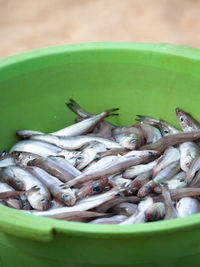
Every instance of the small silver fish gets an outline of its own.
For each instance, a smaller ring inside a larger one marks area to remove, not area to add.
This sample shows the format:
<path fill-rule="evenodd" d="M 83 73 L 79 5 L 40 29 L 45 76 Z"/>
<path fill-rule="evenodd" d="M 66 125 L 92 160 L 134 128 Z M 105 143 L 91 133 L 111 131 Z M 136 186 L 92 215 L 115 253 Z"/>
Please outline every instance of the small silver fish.
<path fill-rule="evenodd" d="M 151 152 L 151 153 L 148 152 L 142 156 L 134 157 L 127 157 L 117 156 L 116 161 L 105 166 L 101 169 L 99 169 L 92 171 L 84 173 L 81 175 L 72 180 L 67 183 L 69 187 L 76 185 L 77 183 L 81 183 L 85 182 L 89 180 L 100 178 L 106 176 L 108 176 L 119 173 L 132 166 L 135 165 L 142 163 L 147 162 L 154 159 L 159 156 L 159 153 L 155 152 Z"/>
<path fill-rule="evenodd" d="M 153 177 L 154 177 L 159 174 L 159 173 L 171 164 L 175 162 L 180 160 L 180 155 L 179 150 L 178 148 L 170 147 L 166 149 L 162 158 L 157 162 L 156 166 L 153 167 Z"/>
<path fill-rule="evenodd" d="M 180 108 L 176 108 L 176 115 L 178 119 L 179 123 L 183 130 L 184 131 L 196 131 L 200 130 L 200 126 L 199 122 L 194 119 L 190 114 L 185 112 L 181 109 Z"/>
<path fill-rule="evenodd" d="M 2 167 L 6 167 L 10 166 L 15 165 L 15 163 L 13 159 L 11 154 L 6 153 L 1 156 L 0 157 L 0 168 Z"/>
<path fill-rule="evenodd" d="M 151 125 L 156 126 L 160 129 L 162 136 L 163 136 L 179 133 L 180 131 L 170 124 L 163 120 L 162 119 L 158 120 L 154 118 L 149 116 L 137 115 L 139 119 L 137 119 L 137 121 Z"/>
<path fill-rule="evenodd" d="M 165 204 L 162 202 L 156 202 L 158 203 L 154 203 L 145 210 L 145 213 L 146 221 L 155 221 L 163 219 L 165 215 Z"/>
<path fill-rule="evenodd" d="M 16 166 L 9 166 L 11 167 L 2 168 L 1 170 L 1 174 L 0 176 L 3 177 L 3 181 L 10 181 L 11 185 L 12 186 L 17 189 L 19 186 L 14 183 L 18 180 L 23 186 L 23 190 L 29 191 L 27 196 L 28 200 L 33 208 L 39 210 L 45 210 L 49 208 L 50 204 L 50 195 L 48 190 L 45 185 L 44 185 L 34 176 L 24 169 L 20 167 Z"/>
<path fill-rule="evenodd" d="M 52 135 L 63 136 L 75 136 L 85 134 L 90 132 L 101 120 L 107 117 L 114 115 L 119 115 L 115 113 L 112 113 L 120 109 L 116 108 L 115 108 L 113 109 L 107 110 L 97 115 L 87 118 L 84 120 L 75 124 L 69 126 L 65 128 L 52 133 L 51 133 Z"/>
<path fill-rule="evenodd" d="M 137 209 L 133 215 L 131 216 L 126 220 L 119 224 L 122 225 L 126 225 L 133 224 L 144 223 L 146 220 L 145 212 L 147 208 L 149 208 L 153 203 L 153 199 L 150 197 L 146 198 L 146 199 L 141 201 L 138 206 Z"/>
<path fill-rule="evenodd" d="M 72 179 L 77 176 L 81 176 L 79 175 L 83 174 L 72 165 L 65 160 L 65 164 L 63 164 L 50 158 L 44 157 L 39 157 L 37 158 L 32 160 L 27 163 L 28 166 L 34 166 L 39 167 L 43 169 L 51 175 L 56 177 L 61 180 L 61 181 L 66 182 Z"/>
<path fill-rule="evenodd" d="M 117 215 L 107 218 L 101 218 L 95 219 L 89 222 L 91 224 L 118 224 L 126 220 L 127 218 L 127 216 L 123 215 Z"/>
<path fill-rule="evenodd" d="M 179 145 L 180 157 L 180 162 L 181 168 L 184 172 L 188 172 L 191 164 L 192 162 L 196 157 L 200 155 L 200 150 L 198 146 L 193 142 L 186 142 Z"/>
<path fill-rule="evenodd" d="M 200 205 L 198 200 L 194 198 L 190 197 L 186 197 L 182 198 L 177 202 L 176 207 L 179 217 L 183 218 L 197 213 L 200 211 Z"/>
<path fill-rule="evenodd" d="M 83 146 L 92 142 L 98 142 L 104 144 L 108 149 L 112 149 L 119 148 L 123 149 L 121 145 L 120 145 L 116 142 L 105 138 L 93 136 L 83 135 L 71 137 L 69 136 L 60 136 L 52 135 L 48 134 L 50 135 L 38 135 L 34 136 L 30 139 L 35 140 L 46 142 L 55 146 L 60 147 L 60 151 L 62 149 L 69 150 L 73 150 L 82 148 Z"/>
<path fill-rule="evenodd" d="M 41 181 L 49 190 L 53 197 L 59 201 L 60 202 L 67 206 L 72 206 L 75 204 L 76 200 L 75 193 L 74 195 L 73 191 L 62 182 L 60 180 L 44 171 L 43 169 L 36 167 L 27 167 L 26 170 L 27 170 Z"/>
<path fill-rule="evenodd" d="M 62 151 L 62 149 L 61 148 L 51 144 L 45 142 L 33 140 L 24 140 L 17 143 L 10 149 L 10 153 L 14 151 L 28 152 L 40 155 L 41 156 L 46 156 L 44 157 L 51 155 L 58 155 L 56 154 Z"/>
<path fill-rule="evenodd" d="M 105 193 L 90 197 L 83 199 L 78 202 L 72 207 L 67 207 L 59 208 L 52 210 L 40 212 L 38 211 L 30 211 L 26 212 L 29 213 L 33 214 L 37 216 L 41 216 L 55 218 L 60 219 L 65 218 L 69 211 L 70 212 L 79 211 L 83 211 L 91 209 L 96 207 L 112 198 L 120 192 L 123 190 L 120 188 L 114 188 Z"/>

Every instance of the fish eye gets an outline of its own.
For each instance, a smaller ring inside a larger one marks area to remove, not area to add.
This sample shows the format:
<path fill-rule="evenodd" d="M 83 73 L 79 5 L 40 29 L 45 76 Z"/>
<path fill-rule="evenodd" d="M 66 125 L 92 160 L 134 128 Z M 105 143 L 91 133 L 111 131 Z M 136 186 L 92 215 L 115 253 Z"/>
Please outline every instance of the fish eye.
<path fill-rule="evenodd" d="M 164 133 L 167 134 L 170 132 L 168 130 L 164 130 Z"/>
<path fill-rule="evenodd" d="M 62 200 L 64 201 L 68 201 L 70 198 L 70 196 L 65 194 L 62 196 Z"/>
<path fill-rule="evenodd" d="M 101 192 L 102 191 L 102 187 L 99 185 L 94 185 L 96 186 L 92 186 L 94 187 L 92 188 L 94 192 Z"/>
<path fill-rule="evenodd" d="M 134 143 L 138 141 L 138 138 L 133 138 L 129 141 L 132 143 Z"/>
<path fill-rule="evenodd" d="M 14 185 L 18 185 L 21 184 L 21 181 L 15 180 L 14 183 Z"/>
<path fill-rule="evenodd" d="M 150 151 L 149 153 L 148 153 L 150 157 L 154 157 L 154 153 Z"/>
<path fill-rule="evenodd" d="M 180 116 L 180 121 L 183 122 L 184 120 L 183 116 Z"/>
<path fill-rule="evenodd" d="M 39 201 L 42 203 L 47 203 L 48 202 L 47 199 L 44 198 Z"/>

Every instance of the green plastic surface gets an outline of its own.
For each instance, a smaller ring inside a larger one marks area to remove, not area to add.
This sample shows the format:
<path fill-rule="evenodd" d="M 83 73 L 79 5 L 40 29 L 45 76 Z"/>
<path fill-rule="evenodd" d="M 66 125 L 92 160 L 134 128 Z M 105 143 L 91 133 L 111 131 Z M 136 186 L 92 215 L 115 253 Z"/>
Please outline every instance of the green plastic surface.
<path fill-rule="evenodd" d="M 178 107 L 183 108 L 200 120 L 199 106 L 200 92 L 200 50 L 193 48 L 162 43 L 158 44 L 132 43 L 91 43 L 84 44 L 68 45 L 46 48 L 29 52 L 0 60 L 0 83 L 1 97 L 0 112 L 1 116 L 0 149 L 9 148 L 17 141 L 15 133 L 19 129 L 30 129 L 48 132 L 54 131 L 74 122 L 75 115 L 65 107 L 65 102 L 72 97 L 90 112 L 97 113 L 109 108 L 119 107 L 121 115 L 117 118 L 108 119 L 119 125 L 133 124 L 136 113 L 163 118 L 178 127 L 174 109 Z M 92 267 L 97 266 L 167 266 L 182 266 L 195 265 L 200 262 L 200 214 L 183 219 L 127 226 L 107 225 L 91 225 L 79 223 L 66 222 L 29 215 L 7 207 L 0 207 L 0 267 L 4 266 L 47 266 L 51 267 L 76 266 Z"/>

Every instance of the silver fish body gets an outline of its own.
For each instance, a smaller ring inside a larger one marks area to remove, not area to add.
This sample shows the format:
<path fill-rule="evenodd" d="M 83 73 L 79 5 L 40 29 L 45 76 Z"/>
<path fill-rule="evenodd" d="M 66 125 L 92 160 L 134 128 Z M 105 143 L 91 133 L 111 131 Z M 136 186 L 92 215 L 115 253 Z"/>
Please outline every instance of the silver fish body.
<path fill-rule="evenodd" d="M 69 186 L 73 186 L 78 183 L 81 183 L 87 181 L 91 179 L 102 178 L 100 177 L 108 176 L 119 173 L 132 166 L 138 164 L 149 161 L 151 159 L 158 157 L 159 153 L 152 153 L 147 152 L 145 155 L 136 157 L 128 157 L 118 156 L 114 162 L 109 164 L 105 166 L 101 169 L 99 169 L 92 171 L 84 173 L 71 181 L 67 182 Z"/>
<path fill-rule="evenodd" d="M 66 136 L 46 135 L 36 135 L 31 138 L 32 140 L 36 140 L 46 142 L 59 147 L 63 149 L 70 150 L 80 149 L 83 146 L 92 142 L 96 142 L 103 143 L 106 147 L 110 149 L 117 148 L 122 148 L 122 146 L 121 146 L 116 142 L 105 138 L 93 136 L 83 135 L 71 137 Z"/>
<path fill-rule="evenodd" d="M 185 131 L 195 131 L 200 130 L 200 126 L 199 122 L 194 119 L 190 114 L 185 112 L 181 109 L 180 108 L 176 108 L 176 115 L 178 119 L 179 123 L 181 126 L 184 132 Z"/>
<path fill-rule="evenodd" d="M 102 143 L 100 143 L 95 141 L 93 142 L 92 142 L 82 150 L 81 155 L 79 157 L 83 158 L 81 159 L 79 164 L 76 165 L 77 169 L 81 170 L 87 166 L 94 160 L 100 158 L 99 153 L 104 152 L 107 150 L 105 145 Z"/>
<path fill-rule="evenodd" d="M 151 162 L 144 164 L 137 165 L 129 168 L 125 170 L 123 174 L 123 178 L 133 178 L 141 174 L 152 170 L 156 165 L 161 158 L 161 157 Z"/>
<path fill-rule="evenodd" d="M 51 133 L 52 135 L 63 136 L 76 136 L 90 132 L 101 120 L 113 114 L 111 113 L 119 109 L 112 109 L 103 112 L 97 115 L 95 115 L 75 124 L 69 126 L 65 128 L 52 133 Z"/>
<path fill-rule="evenodd" d="M 45 185 L 40 182 L 37 178 L 24 169 L 20 167 L 16 166 L 13 166 L 9 167 L 3 168 L 4 173 L 4 179 L 12 179 L 14 182 L 17 178 L 17 181 L 20 181 L 24 186 L 24 188 L 27 192 L 29 189 L 29 192 L 27 196 L 28 200 L 33 208 L 39 210 L 44 210 L 49 208 L 50 204 L 50 195 L 48 190 Z M 16 187 L 13 181 L 13 185 L 14 189 Z"/>
<path fill-rule="evenodd" d="M 153 201 L 151 197 L 150 197 L 146 199 L 141 201 L 138 206 L 137 209 L 133 215 L 129 217 L 129 218 L 121 223 L 119 224 L 122 225 L 126 225 L 133 224 L 144 223 L 146 220 L 145 212 L 147 208 L 151 206 L 153 203 Z"/>
<path fill-rule="evenodd" d="M 181 169 L 185 172 L 189 171 L 190 166 L 193 160 L 194 159 L 198 156 L 200 155 L 200 150 L 198 146 L 193 142 L 186 142 L 179 145 L 180 157 L 180 161 Z"/>
<path fill-rule="evenodd" d="M 36 135 L 43 135 L 44 133 L 42 132 L 30 130 L 18 130 L 16 133 L 17 135 L 23 139 L 28 139 L 33 136 Z"/>
<path fill-rule="evenodd" d="M 158 203 L 154 203 L 145 210 L 145 216 L 147 221 L 155 221 L 163 219 L 165 215 L 165 204 L 162 202 L 156 202 Z"/>
<path fill-rule="evenodd" d="M 153 179 L 153 181 L 158 182 L 156 183 L 161 182 L 162 182 L 166 180 L 168 180 L 178 173 L 179 173 L 180 169 L 180 162 L 178 161 L 174 161 L 176 162 L 173 162 L 166 167 L 157 174 Z"/>
<path fill-rule="evenodd" d="M 53 197 L 62 203 L 67 206 L 72 206 L 75 204 L 76 200 L 75 194 L 74 194 L 72 190 L 65 185 L 65 184 L 55 177 L 49 174 L 42 169 L 37 167 L 27 167 L 27 170 L 32 174 L 38 178 L 49 190 Z"/>
<path fill-rule="evenodd" d="M 183 188 L 187 186 L 187 182 L 185 180 L 185 172 L 182 171 L 180 172 L 173 177 L 171 179 L 164 182 L 168 187 L 170 190 L 173 189 Z"/>
<path fill-rule="evenodd" d="M 101 218 L 95 219 L 89 222 L 91 224 L 118 224 L 122 222 L 127 219 L 127 216 L 123 215 L 116 215 L 111 217 L 105 218 Z"/>
<path fill-rule="evenodd" d="M 96 207 L 112 198 L 120 192 L 123 190 L 119 188 L 113 188 L 107 192 L 102 194 L 86 198 L 77 202 L 75 206 L 71 207 L 67 207 L 59 208 L 53 210 L 38 212 L 40 211 L 31 211 L 27 213 L 31 213 L 37 216 L 41 216 L 55 218 L 60 219 L 65 218 L 65 216 L 69 213 L 67 212 L 78 211 L 85 211 Z"/>
<path fill-rule="evenodd" d="M 197 213 L 200 211 L 200 205 L 198 200 L 194 198 L 190 197 L 183 197 L 177 202 L 176 207 L 179 217 L 183 218 Z"/>
<path fill-rule="evenodd" d="M 10 149 L 10 153 L 14 151 L 28 152 L 40 155 L 41 156 L 57 155 L 58 153 L 62 151 L 62 149 L 61 148 L 51 144 L 45 142 L 33 140 L 24 140 L 17 143 Z"/>
<path fill-rule="evenodd" d="M 72 165 L 65 160 L 64 159 L 64 164 L 60 162 L 54 160 L 50 158 L 44 157 L 39 157 L 28 162 L 27 166 L 34 166 L 39 167 L 43 169 L 48 173 L 56 177 L 61 180 L 61 181 L 66 182 L 72 179 L 77 176 L 83 174 Z"/>
<path fill-rule="evenodd" d="M 170 165 L 170 164 L 175 162 L 179 160 L 180 159 L 180 155 L 179 150 L 178 148 L 170 147 L 169 148 L 165 150 L 163 157 L 157 162 L 156 166 L 153 167 L 153 176 L 155 177 L 160 172 Z"/>
<path fill-rule="evenodd" d="M 146 143 L 154 143 L 160 139 L 162 137 L 161 133 L 157 128 L 150 125 L 143 123 L 139 123 L 137 127 L 139 127 L 142 131 L 144 137 L 146 141 Z"/>
<path fill-rule="evenodd" d="M 6 167 L 10 166 L 15 165 L 15 163 L 13 159 L 11 154 L 6 154 L 8 153 L 4 154 L 6 155 L 0 156 L 0 168 L 2 167 Z"/>
<path fill-rule="evenodd" d="M 22 207 L 22 201 L 21 203 L 20 199 L 12 198 L 8 198 L 4 200 L 6 204 L 10 207 L 17 209 L 21 209 Z M 12 191 L 14 191 L 14 188 L 13 188 L 7 184 L 5 183 L 0 182 L 0 193 Z"/>

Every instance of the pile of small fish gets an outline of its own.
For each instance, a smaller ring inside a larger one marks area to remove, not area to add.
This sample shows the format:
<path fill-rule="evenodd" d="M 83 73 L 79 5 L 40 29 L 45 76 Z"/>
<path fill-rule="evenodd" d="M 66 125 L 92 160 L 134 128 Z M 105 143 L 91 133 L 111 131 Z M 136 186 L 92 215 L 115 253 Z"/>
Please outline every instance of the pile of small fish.
<path fill-rule="evenodd" d="M 29 130 L 21 130 L 16 133 L 22 140 L 15 144 L 8 153 L 4 150 L 0 156 L 0 204 L 15 208 L 34 215 L 70 221 L 85 222 L 95 224 L 113 224 L 126 225 L 188 216 L 200 212 L 200 207 L 199 199 L 200 193 L 200 124 L 189 114 L 177 107 L 176 115 L 183 131 L 177 129 L 165 121 L 147 116 L 136 115 L 138 123 L 134 125 L 119 127 L 108 122 L 104 118 L 117 115 L 118 108 L 107 110 L 97 115 L 88 113 L 72 99 L 66 104 L 77 116 L 76 123 L 58 131 L 48 134 L 41 132 Z"/>

